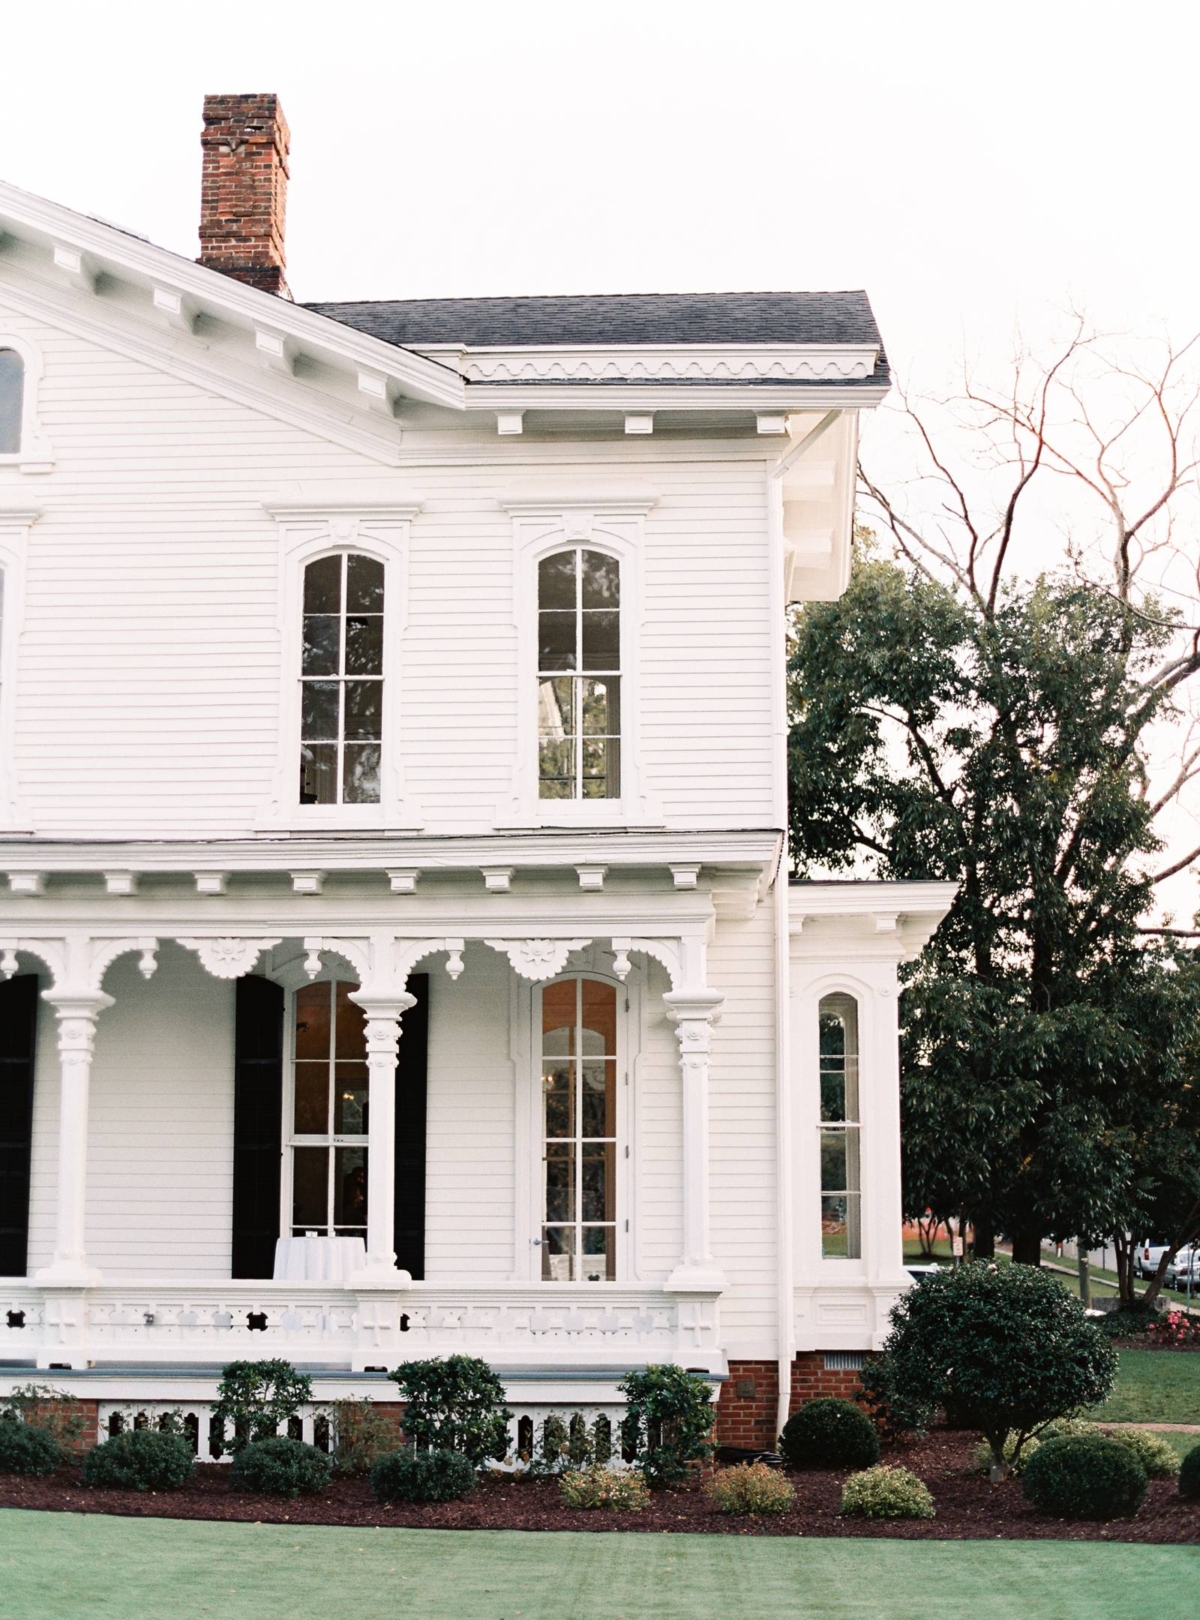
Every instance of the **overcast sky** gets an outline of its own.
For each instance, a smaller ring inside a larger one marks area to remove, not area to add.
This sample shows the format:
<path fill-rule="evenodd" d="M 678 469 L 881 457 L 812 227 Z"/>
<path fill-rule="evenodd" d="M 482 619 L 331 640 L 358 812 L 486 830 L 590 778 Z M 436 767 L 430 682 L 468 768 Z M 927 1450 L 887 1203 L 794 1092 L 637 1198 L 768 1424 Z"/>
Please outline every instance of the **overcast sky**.
<path fill-rule="evenodd" d="M 773 0 L 716 6 L 697 0 L 608 0 L 601 6 L 532 0 L 364 3 L 79 3 L 4 8 L 0 176 L 35 193 L 122 224 L 190 257 L 197 253 L 200 106 L 205 91 L 278 91 L 293 132 L 288 228 L 289 281 L 298 300 L 485 294 L 867 287 L 898 375 L 918 386 L 945 386 L 965 358 L 988 373 L 1009 355 L 1018 319 L 1034 347 L 1057 309 L 1074 300 L 1105 328 L 1188 337 L 1200 327 L 1196 95 L 1200 8 L 1191 0 L 1135 5 L 1098 0 Z M 886 459 L 892 444 L 885 415 L 868 432 L 867 447 Z"/>

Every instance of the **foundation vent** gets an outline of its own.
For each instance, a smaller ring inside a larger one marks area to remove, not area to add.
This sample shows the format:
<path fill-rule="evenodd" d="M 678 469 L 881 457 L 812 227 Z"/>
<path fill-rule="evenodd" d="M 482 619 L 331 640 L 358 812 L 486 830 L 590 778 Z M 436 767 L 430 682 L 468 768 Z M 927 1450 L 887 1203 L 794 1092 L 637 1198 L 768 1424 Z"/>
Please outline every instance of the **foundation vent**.
<path fill-rule="evenodd" d="M 825 1352 L 824 1357 L 824 1370 L 829 1371 L 862 1371 L 865 1365 L 865 1352 Z"/>

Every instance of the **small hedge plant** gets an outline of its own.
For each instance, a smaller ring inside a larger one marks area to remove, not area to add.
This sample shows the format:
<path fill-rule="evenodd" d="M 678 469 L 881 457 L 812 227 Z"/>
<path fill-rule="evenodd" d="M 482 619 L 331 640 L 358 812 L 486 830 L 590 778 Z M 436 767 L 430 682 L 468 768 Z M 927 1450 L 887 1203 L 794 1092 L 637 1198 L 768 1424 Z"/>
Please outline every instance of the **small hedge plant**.
<path fill-rule="evenodd" d="M 311 1400 L 311 1378 L 300 1373 L 287 1360 L 235 1361 L 224 1367 L 217 1391 L 218 1399 L 213 1408 L 213 1417 L 233 1426 L 233 1437 L 224 1447 L 235 1456 L 246 1446 L 277 1436 L 280 1429 L 299 1414 L 301 1405 Z"/>
<path fill-rule="evenodd" d="M 231 1467 L 232 1478 L 238 1487 L 252 1493 L 293 1499 L 302 1494 L 315 1495 L 324 1492 L 328 1486 L 333 1466 L 332 1458 L 314 1446 L 288 1437 L 274 1435 L 243 1446 L 235 1455 Z"/>
<path fill-rule="evenodd" d="M 711 1387 L 707 1380 L 674 1364 L 648 1366 L 644 1371 L 627 1375 L 618 1386 L 628 1405 L 621 1423 L 621 1437 L 624 1456 L 640 1469 L 650 1487 L 668 1486 L 689 1477 L 691 1463 L 708 1458 L 714 1449 L 711 1440 L 712 1428 Z"/>
<path fill-rule="evenodd" d="M 402 1425 L 407 1439 L 420 1450 L 437 1449 L 459 1452 L 474 1466 L 505 1456 L 509 1448 L 508 1427 L 512 1414 L 504 1404 L 504 1388 L 498 1377 L 482 1359 L 455 1354 L 449 1357 L 407 1362 L 388 1374 L 397 1385 L 406 1404 Z"/>
<path fill-rule="evenodd" d="M 399 1422 L 394 1415 L 382 1412 L 369 1400 L 344 1399 L 333 1403 L 330 1410 L 335 1438 L 334 1465 L 336 1472 L 343 1475 L 367 1475 L 381 1457 L 400 1448 L 402 1441 Z"/>
<path fill-rule="evenodd" d="M 83 1482 L 92 1488 L 155 1491 L 176 1489 L 187 1483 L 193 1475 L 195 1463 L 189 1444 L 177 1435 L 149 1429 L 126 1431 L 104 1441 L 85 1456 L 82 1468 Z"/>
<path fill-rule="evenodd" d="M 874 1520 L 906 1518 L 928 1519 L 935 1516 L 934 1504 L 928 1488 L 914 1473 L 902 1467 L 880 1465 L 852 1474 L 844 1484 L 841 1497 L 840 1513 L 845 1516 L 859 1516 Z"/>
<path fill-rule="evenodd" d="M 457 1500 L 471 1493 L 476 1483 L 475 1470 L 466 1456 L 448 1449 L 436 1448 L 418 1451 L 408 1448 L 385 1454 L 374 1464 L 370 1474 L 371 1488 L 377 1499 L 395 1502 L 443 1502 Z"/>
<path fill-rule="evenodd" d="M 596 1464 L 583 1469 L 572 1470 L 562 1475 L 559 1481 L 560 1493 L 565 1506 L 578 1509 L 607 1509 L 615 1511 L 641 1511 L 650 1504 L 649 1489 L 643 1476 L 635 1471 L 615 1471 Z"/>
<path fill-rule="evenodd" d="M 1181 1459 L 1173 1446 L 1163 1437 L 1150 1431 L 1135 1429 L 1116 1429 L 1108 1432 L 1108 1437 L 1132 1453 L 1140 1463 L 1148 1479 L 1173 1478 L 1180 1472 Z"/>
<path fill-rule="evenodd" d="M 1181 1311 L 1170 1311 L 1158 1317 L 1149 1326 L 1148 1333 L 1153 1342 L 1168 1347 L 1200 1346 L 1200 1318 Z"/>
<path fill-rule="evenodd" d="M 1107 1520 L 1132 1516 L 1144 1500 L 1147 1487 L 1146 1473 L 1134 1452 L 1116 1441 L 1100 1436 L 1055 1437 L 1042 1444 L 1022 1472 L 1022 1488 L 1027 1499 L 1039 1512 L 1054 1518 L 1080 1520 Z"/>
<path fill-rule="evenodd" d="M 706 1486 L 707 1494 L 721 1512 L 736 1515 L 780 1514 L 788 1511 L 795 1504 L 795 1488 L 779 1471 L 763 1463 L 737 1465 L 719 1470 Z"/>
<path fill-rule="evenodd" d="M 787 1467 L 794 1469 L 815 1468 L 868 1467 L 878 1462 L 880 1453 L 878 1433 L 871 1419 L 852 1402 L 837 1398 L 820 1398 L 807 1403 L 790 1417 L 780 1437 L 779 1448 Z"/>
<path fill-rule="evenodd" d="M 37 1477 L 47 1477 L 57 1471 L 63 1460 L 62 1448 L 54 1436 L 45 1430 L 6 1417 L 0 1419 L 0 1473 L 15 1474 Z"/>
<path fill-rule="evenodd" d="M 71 1450 L 89 1434 L 91 1426 L 82 1405 L 75 1396 L 54 1386 L 30 1383 L 14 1387 L 7 1396 L 0 1399 L 0 1421 L 12 1420 L 48 1433 L 65 1450 Z"/>
<path fill-rule="evenodd" d="M 1179 1474 L 1178 1487 L 1180 1496 L 1189 1500 L 1200 1500 L 1200 1444 L 1186 1453 L 1182 1461 Z"/>

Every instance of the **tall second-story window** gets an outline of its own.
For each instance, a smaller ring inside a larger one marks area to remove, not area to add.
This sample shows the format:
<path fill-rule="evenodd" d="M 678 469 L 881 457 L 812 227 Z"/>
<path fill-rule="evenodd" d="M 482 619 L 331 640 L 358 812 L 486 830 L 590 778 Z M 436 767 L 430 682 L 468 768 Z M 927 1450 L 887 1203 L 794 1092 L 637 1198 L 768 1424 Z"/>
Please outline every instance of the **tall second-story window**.
<path fill-rule="evenodd" d="M 604 553 L 575 546 L 542 559 L 538 577 L 539 639 L 538 666 L 539 794 L 542 799 L 615 799 L 621 796 L 620 743 L 620 583 L 618 560 Z"/>
<path fill-rule="evenodd" d="M 21 448 L 21 435 L 24 400 L 24 362 L 15 350 L 0 346 L 0 454 L 17 454 Z"/>
<path fill-rule="evenodd" d="M 824 996 L 819 1007 L 820 1132 L 822 1257 L 858 1259 L 862 1257 L 858 1007 L 853 997 L 843 994 Z"/>
<path fill-rule="evenodd" d="M 381 800 L 383 691 L 384 567 L 378 560 L 355 552 L 322 557 L 305 568 L 301 681 L 300 803 L 305 804 L 376 804 Z"/>

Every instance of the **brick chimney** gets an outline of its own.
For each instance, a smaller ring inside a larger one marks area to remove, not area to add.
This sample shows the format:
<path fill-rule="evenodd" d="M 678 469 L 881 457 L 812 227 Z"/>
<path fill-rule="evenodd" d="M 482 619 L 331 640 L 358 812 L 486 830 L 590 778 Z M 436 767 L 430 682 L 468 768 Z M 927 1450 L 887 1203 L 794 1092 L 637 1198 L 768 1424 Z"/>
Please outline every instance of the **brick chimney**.
<path fill-rule="evenodd" d="M 212 95 L 204 97 L 202 144 L 203 152 L 199 263 L 256 287 L 290 299 L 285 277 L 285 217 L 290 133 L 277 97 L 272 94 Z"/>

